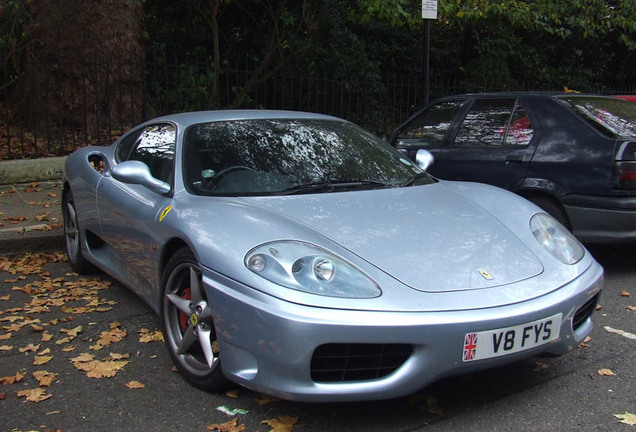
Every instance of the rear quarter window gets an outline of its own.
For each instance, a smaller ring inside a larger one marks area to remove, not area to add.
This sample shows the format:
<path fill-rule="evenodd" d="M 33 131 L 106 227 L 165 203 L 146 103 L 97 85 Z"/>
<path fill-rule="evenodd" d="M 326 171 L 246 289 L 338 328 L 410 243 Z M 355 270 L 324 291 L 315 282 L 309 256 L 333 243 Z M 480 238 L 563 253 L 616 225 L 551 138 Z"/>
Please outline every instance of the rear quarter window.
<path fill-rule="evenodd" d="M 591 126 L 607 136 L 616 137 L 636 138 L 636 104 L 621 99 L 606 97 L 584 96 L 562 96 L 555 99 L 573 110 Z"/>

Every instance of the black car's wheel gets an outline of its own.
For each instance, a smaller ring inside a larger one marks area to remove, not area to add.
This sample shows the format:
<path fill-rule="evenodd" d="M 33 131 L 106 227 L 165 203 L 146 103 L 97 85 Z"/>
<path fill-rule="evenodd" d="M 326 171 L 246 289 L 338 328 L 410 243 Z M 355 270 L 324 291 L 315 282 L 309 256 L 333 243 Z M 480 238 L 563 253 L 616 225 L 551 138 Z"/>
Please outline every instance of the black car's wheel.
<path fill-rule="evenodd" d="M 86 260 L 82 253 L 81 240 L 82 239 L 78 221 L 77 213 L 71 191 L 69 189 L 64 196 L 62 205 L 63 215 L 64 230 L 65 248 L 67 253 L 70 266 L 76 272 L 82 274 L 89 273 L 93 268 L 91 264 Z"/>
<path fill-rule="evenodd" d="M 571 226 L 568 218 L 563 208 L 560 203 L 553 198 L 547 196 L 538 195 L 534 196 L 530 196 L 528 199 L 535 204 L 540 207 L 553 217 L 565 227 L 571 231 Z"/>
<path fill-rule="evenodd" d="M 173 362 L 182 375 L 195 386 L 210 391 L 218 391 L 227 388 L 228 382 L 222 373 L 217 338 L 211 310 L 202 282 L 199 266 L 190 249 L 181 249 L 170 258 L 163 279 L 162 320 L 166 344 Z"/>

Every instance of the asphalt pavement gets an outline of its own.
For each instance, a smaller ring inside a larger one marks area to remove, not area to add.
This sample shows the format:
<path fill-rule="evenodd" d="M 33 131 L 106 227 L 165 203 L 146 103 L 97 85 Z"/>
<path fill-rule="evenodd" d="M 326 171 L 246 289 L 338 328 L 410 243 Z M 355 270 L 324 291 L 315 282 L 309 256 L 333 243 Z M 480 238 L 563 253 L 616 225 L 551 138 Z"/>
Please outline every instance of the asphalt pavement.
<path fill-rule="evenodd" d="M 593 247 L 589 249 L 606 270 L 606 283 L 590 340 L 563 357 L 529 359 L 503 367 L 474 374 L 443 379 L 407 398 L 360 403 L 312 404 L 281 401 L 238 387 L 228 393 L 208 393 L 192 387 L 174 371 L 166 349 L 156 336 L 161 327 L 159 319 L 144 302 L 115 281 L 100 273 L 86 277 L 72 273 L 64 257 L 61 201 L 62 189 L 60 178 L 50 178 L 33 170 L 33 181 L 0 184 L 0 431 L 170 431 L 174 430 L 205 431 L 393 432 L 522 431 L 636 431 L 636 427 L 621 422 L 621 418 L 633 419 L 636 412 L 636 310 L 636 286 L 635 245 Z"/>

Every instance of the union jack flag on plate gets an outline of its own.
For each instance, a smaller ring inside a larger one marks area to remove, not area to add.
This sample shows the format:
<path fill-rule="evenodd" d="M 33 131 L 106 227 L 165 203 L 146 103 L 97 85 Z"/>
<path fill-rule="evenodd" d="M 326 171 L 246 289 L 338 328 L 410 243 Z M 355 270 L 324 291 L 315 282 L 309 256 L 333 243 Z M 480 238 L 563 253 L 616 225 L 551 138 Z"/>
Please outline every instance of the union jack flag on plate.
<path fill-rule="evenodd" d="M 465 339 L 463 353 L 463 358 L 462 356 L 464 362 L 473 360 L 475 359 L 477 344 L 477 333 L 469 333 L 465 335 Z"/>

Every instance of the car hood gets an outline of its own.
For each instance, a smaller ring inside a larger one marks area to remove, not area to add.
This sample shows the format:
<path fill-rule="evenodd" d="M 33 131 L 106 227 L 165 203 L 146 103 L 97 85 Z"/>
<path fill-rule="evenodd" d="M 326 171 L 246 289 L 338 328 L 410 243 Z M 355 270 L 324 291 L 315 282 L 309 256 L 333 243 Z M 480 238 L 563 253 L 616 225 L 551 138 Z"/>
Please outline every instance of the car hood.
<path fill-rule="evenodd" d="M 543 265 L 527 246 L 501 222 L 490 213 L 443 183 L 418 187 L 351 192 L 245 199 L 250 205 L 294 221 L 329 239 L 413 289 L 429 292 L 443 292 L 481 289 L 514 283 L 541 274 Z M 507 211 L 503 206 L 498 211 Z"/>

